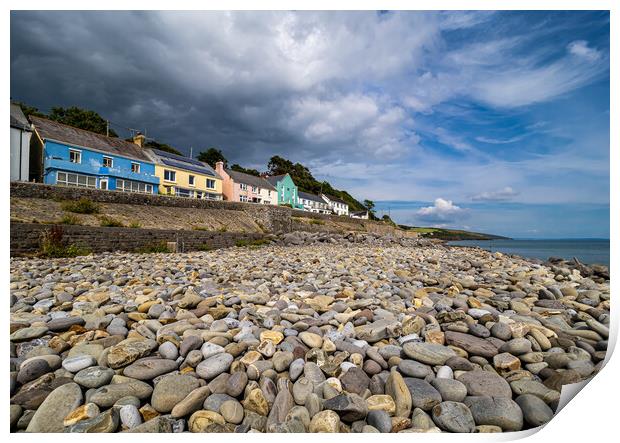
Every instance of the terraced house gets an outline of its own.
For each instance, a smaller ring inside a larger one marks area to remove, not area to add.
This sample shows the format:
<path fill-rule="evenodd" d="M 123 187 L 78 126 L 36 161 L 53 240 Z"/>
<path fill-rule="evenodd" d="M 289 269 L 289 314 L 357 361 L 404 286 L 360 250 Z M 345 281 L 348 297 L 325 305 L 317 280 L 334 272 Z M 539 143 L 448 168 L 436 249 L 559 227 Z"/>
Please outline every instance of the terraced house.
<path fill-rule="evenodd" d="M 153 194 L 158 192 L 159 179 L 155 174 L 155 165 L 141 148 L 134 143 L 119 138 L 115 138 L 76 128 L 43 118 L 31 116 L 30 119 L 34 126 L 34 134 L 31 139 L 30 176 L 37 181 L 52 184 L 129 192 L 136 192 Z"/>
<path fill-rule="evenodd" d="M 191 158 L 178 155 L 155 149 L 144 149 L 155 164 L 155 173 L 160 181 L 159 193 L 172 196 L 203 199 L 222 200 L 222 178 L 207 164 Z"/>
<path fill-rule="evenodd" d="M 313 212 L 316 213 L 327 214 L 331 213 L 328 203 L 323 200 L 320 196 L 313 194 L 299 191 L 298 195 L 299 201 L 305 211 Z"/>
<path fill-rule="evenodd" d="M 349 215 L 349 208 L 348 203 L 341 199 L 327 194 L 321 194 L 322 199 L 328 204 L 331 211 L 338 215 L 345 215 L 345 216 Z"/>
<path fill-rule="evenodd" d="M 223 181 L 223 193 L 224 197 L 227 201 L 244 202 L 277 205 L 277 192 L 274 186 L 263 178 L 225 168 L 223 162 L 216 162 L 216 171 Z"/>
<path fill-rule="evenodd" d="M 288 173 L 283 175 L 271 176 L 266 176 L 265 179 L 275 187 L 277 192 L 277 201 L 278 205 L 289 205 L 293 208 L 299 209 L 303 209 L 303 206 L 299 203 L 298 196 L 298 191 L 297 187 Z"/>

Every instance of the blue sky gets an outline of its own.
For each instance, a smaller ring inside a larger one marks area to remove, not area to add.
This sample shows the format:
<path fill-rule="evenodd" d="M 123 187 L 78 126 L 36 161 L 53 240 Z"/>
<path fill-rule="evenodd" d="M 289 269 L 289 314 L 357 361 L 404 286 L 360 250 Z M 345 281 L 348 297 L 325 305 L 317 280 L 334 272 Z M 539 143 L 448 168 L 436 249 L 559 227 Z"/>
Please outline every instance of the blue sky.
<path fill-rule="evenodd" d="M 609 237 L 609 13 L 604 11 L 528 11 L 328 12 L 313 11 L 217 12 L 19 12 L 11 12 L 11 97 L 42 108 L 76 105 L 99 111 L 122 136 L 126 127 L 147 129 L 150 136 L 188 153 L 216 145 L 230 161 L 265 171 L 268 159 L 276 154 L 308 165 L 316 178 L 325 179 L 359 199 L 375 200 L 380 216 L 387 210 L 397 222 L 420 226 L 440 226 L 532 238 Z"/>

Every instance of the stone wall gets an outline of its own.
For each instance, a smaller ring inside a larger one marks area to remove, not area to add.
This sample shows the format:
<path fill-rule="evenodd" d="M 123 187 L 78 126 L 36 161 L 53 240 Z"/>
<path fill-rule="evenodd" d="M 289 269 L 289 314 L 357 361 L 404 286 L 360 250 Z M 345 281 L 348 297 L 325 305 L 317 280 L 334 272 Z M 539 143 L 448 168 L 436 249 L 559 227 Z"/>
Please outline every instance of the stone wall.
<path fill-rule="evenodd" d="M 40 237 L 44 231 L 49 230 L 54 226 L 59 226 L 63 232 L 63 242 L 67 245 L 73 244 L 87 248 L 93 252 L 100 252 L 120 250 L 125 251 L 135 251 L 142 248 L 148 248 L 166 242 L 177 242 L 179 252 L 196 250 L 208 248 L 220 248 L 234 246 L 240 240 L 251 241 L 266 237 L 262 234 L 250 233 L 208 232 L 202 231 L 122 228 L 114 227 L 101 227 L 70 225 L 47 225 L 31 223 L 10 223 L 10 240 L 11 256 L 21 256 L 35 253 L 40 249 Z"/>

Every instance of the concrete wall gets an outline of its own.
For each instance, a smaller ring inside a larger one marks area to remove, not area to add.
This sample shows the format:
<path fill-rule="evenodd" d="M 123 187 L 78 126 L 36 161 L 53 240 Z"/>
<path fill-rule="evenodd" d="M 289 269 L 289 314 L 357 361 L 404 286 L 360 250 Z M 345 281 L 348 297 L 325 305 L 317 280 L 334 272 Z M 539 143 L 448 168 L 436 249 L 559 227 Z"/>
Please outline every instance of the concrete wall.
<path fill-rule="evenodd" d="M 10 240 L 11 256 L 20 256 L 34 253 L 39 251 L 41 235 L 54 226 L 59 226 L 63 232 L 63 242 L 67 245 L 75 245 L 88 248 L 92 252 L 116 251 L 116 250 L 133 252 L 141 248 L 150 247 L 165 242 L 177 242 L 179 252 L 197 250 L 207 247 L 212 248 L 234 247 L 238 240 L 254 240 L 263 238 L 265 234 L 248 233 L 230 233 L 178 230 L 140 229 L 109 227 L 99 227 L 72 225 L 50 225 L 26 223 L 10 223 Z"/>

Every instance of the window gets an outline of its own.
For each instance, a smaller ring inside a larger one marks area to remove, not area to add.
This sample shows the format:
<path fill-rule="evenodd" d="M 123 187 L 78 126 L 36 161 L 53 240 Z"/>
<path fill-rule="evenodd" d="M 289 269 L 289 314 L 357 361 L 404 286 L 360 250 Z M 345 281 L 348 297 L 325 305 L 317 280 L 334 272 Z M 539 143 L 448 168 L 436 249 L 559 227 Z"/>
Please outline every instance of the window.
<path fill-rule="evenodd" d="M 81 163 L 81 151 L 72 149 L 70 149 L 69 152 L 70 162 L 75 163 Z"/>
<path fill-rule="evenodd" d="M 205 197 L 205 193 L 201 191 L 196 191 L 196 198 L 199 199 L 204 199 Z"/>
<path fill-rule="evenodd" d="M 209 189 L 215 189 L 216 185 L 215 184 L 215 180 L 211 179 L 206 179 L 206 187 Z"/>
<path fill-rule="evenodd" d="M 257 188 L 256 186 L 252 186 L 251 190 L 253 190 L 251 191 L 255 193 L 257 192 Z"/>
<path fill-rule="evenodd" d="M 248 200 L 247 196 L 240 196 L 240 202 L 248 202 Z"/>
<path fill-rule="evenodd" d="M 176 172 L 171 170 L 164 170 L 164 180 L 167 181 L 172 182 L 176 182 Z"/>
<path fill-rule="evenodd" d="M 241 190 L 247 191 L 248 187 L 247 184 L 241 183 L 239 185 Z"/>
<path fill-rule="evenodd" d="M 188 181 L 190 186 L 195 186 L 195 176 L 193 175 L 189 175 L 189 177 Z"/>
<path fill-rule="evenodd" d="M 102 166 L 108 168 L 112 168 L 113 166 L 113 159 L 110 157 L 104 156 L 103 159 Z"/>
<path fill-rule="evenodd" d="M 191 190 L 180 188 L 176 188 L 176 195 L 180 197 L 190 197 L 192 192 Z"/>
<path fill-rule="evenodd" d="M 62 185 L 71 186 L 75 186 L 91 188 L 97 188 L 97 182 L 96 177 L 78 174 L 62 172 L 58 171 L 57 174 L 57 184 Z"/>
<path fill-rule="evenodd" d="M 145 183 L 121 179 L 116 179 L 116 190 L 124 192 L 128 192 L 147 193 L 149 194 L 153 193 L 153 185 Z"/>
<path fill-rule="evenodd" d="M 140 173 L 140 164 L 138 163 L 132 162 L 131 165 L 131 172 L 136 173 Z"/>

